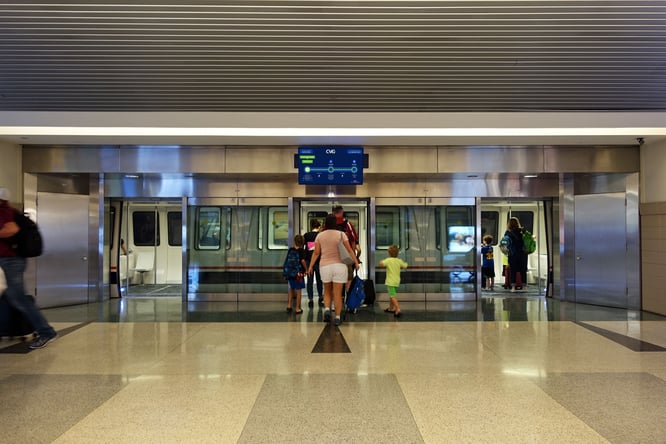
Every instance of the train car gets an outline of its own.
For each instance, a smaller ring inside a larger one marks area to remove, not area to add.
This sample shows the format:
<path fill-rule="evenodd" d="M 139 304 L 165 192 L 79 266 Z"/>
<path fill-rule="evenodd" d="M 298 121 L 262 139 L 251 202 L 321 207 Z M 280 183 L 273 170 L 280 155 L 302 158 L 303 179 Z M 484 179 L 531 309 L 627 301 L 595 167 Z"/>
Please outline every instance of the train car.
<path fill-rule="evenodd" d="M 186 280 L 187 299 L 191 301 L 220 300 L 276 300 L 284 296 L 286 284 L 282 275 L 282 263 L 295 233 L 306 233 L 312 219 L 322 222 L 335 204 L 342 204 L 347 218 L 358 230 L 361 249 L 359 276 L 374 279 L 380 298 L 385 294 L 385 270 L 380 265 L 390 245 L 398 245 L 401 256 L 410 266 L 402 272 L 401 298 L 405 300 L 473 300 L 480 289 L 480 245 L 484 234 L 492 235 L 495 255 L 496 289 L 501 289 L 503 256 L 498 246 L 509 217 L 516 215 L 537 240 L 537 251 L 529 256 L 527 289 L 530 294 L 546 295 L 549 266 L 549 239 L 546 212 L 548 203 L 539 201 L 485 201 L 476 206 L 473 200 L 430 200 L 427 205 L 394 199 L 327 201 L 303 199 L 248 200 L 230 205 L 214 198 L 189 199 L 184 220 L 181 206 L 172 201 L 154 202 L 112 202 L 113 235 L 109 236 L 116 262 L 110 273 L 117 271 L 120 296 L 181 296 L 183 276 Z"/>

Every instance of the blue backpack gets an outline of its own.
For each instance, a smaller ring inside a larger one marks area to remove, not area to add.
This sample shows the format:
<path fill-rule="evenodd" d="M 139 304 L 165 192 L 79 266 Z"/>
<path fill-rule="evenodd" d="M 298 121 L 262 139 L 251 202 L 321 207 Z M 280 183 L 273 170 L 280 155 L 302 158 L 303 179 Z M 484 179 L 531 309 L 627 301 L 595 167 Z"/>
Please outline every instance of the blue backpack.
<path fill-rule="evenodd" d="M 511 236 L 507 234 L 505 234 L 502 238 L 499 243 L 499 247 L 501 251 L 504 255 L 509 256 L 513 255 L 513 247 L 512 243 Z"/>
<path fill-rule="evenodd" d="M 301 261 L 301 257 L 300 252 L 293 247 L 289 249 L 283 265 L 283 277 L 288 280 L 293 280 L 297 279 L 299 273 L 302 272 Z"/>

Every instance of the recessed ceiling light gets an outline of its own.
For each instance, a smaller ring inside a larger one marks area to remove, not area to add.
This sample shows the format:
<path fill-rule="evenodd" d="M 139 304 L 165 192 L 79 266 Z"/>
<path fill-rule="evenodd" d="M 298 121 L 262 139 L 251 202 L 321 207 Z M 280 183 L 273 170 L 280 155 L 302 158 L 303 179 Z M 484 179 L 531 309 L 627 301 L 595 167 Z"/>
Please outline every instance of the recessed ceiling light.
<path fill-rule="evenodd" d="M 524 175 L 524 178 L 535 178 L 539 176 L 535 174 L 530 174 L 528 175 Z"/>

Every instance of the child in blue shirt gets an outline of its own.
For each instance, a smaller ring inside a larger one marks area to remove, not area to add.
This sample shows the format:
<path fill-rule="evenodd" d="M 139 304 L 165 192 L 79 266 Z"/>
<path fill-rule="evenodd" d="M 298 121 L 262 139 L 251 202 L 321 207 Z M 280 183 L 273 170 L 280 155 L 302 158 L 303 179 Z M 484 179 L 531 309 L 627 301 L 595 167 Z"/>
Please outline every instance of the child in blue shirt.
<path fill-rule="evenodd" d="M 493 237 L 489 235 L 483 236 L 483 245 L 481 249 L 482 261 L 482 277 L 484 280 L 486 291 L 494 291 L 494 283 L 495 273 L 494 269 L 493 246 L 492 248 Z"/>

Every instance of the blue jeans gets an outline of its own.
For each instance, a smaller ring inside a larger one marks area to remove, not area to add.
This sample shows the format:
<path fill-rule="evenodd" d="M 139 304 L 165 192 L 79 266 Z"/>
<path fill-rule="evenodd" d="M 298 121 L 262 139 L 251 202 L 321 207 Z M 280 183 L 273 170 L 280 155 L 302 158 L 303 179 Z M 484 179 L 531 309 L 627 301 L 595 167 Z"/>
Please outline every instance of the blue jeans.
<path fill-rule="evenodd" d="M 9 305 L 22 313 L 30 323 L 39 336 L 50 337 L 57 333 L 49 324 L 33 301 L 25 295 L 23 275 L 26 267 L 26 259 L 21 257 L 0 257 L 0 266 L 4 271 L 7 283 L 7 287 L 4 296 Z M 2 319 L 0 316 L 0 326 L 8 325 L 8 319 Z M 0 315 L 3 317 L 9 316 L 8 312 Z"/>
<path fill-rule="evenodd" d="M 317 263 L 313 268 L 313 275 L 307 277 L 307 281 L 306 283 L 308 299 L 312 301 L 314 294 L 313 282 L 316 277 L 317 283 L 316 285 L 319 298 L 323 298 L 323 284 L 321 279 L 319 266 Z M 309 262 L 306 263 L 307 267 L 309 267 Z"/>

